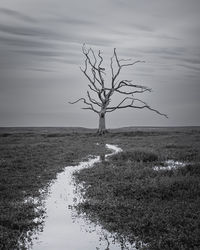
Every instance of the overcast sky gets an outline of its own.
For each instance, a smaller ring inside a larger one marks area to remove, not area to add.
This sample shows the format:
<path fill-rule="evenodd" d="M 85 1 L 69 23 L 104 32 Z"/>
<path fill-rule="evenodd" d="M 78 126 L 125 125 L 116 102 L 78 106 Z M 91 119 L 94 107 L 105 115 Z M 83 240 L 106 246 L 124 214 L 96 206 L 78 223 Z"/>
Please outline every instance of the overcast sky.
<path fill-rule="evenodd" d="M 200 100 L 200 0 L 83 0 L 0 0 L 0 126 L 73 126 L 96 127 L 99 119 L 96 114 L 89 111 L 81 110 L 82 104 L 71 105 L 67 102 L 85 96 L 87 89 L 87 81 L 78 66 L 83 65 L 84 59 L 81 49 L 82 44 L 85 43 L 96 51 L 101 50 L 105 59 L 105 65 L 107 67 L 115 47 L 120 58 L 131 58 L 135 60 L 146 60 L 145 64 L 136 65 L 125 70 L 123 75 L 135 83 L 147 86 L 153 89 L 152 93 L 144 94 L 144 99 L 153 107 L 169 115 L 169 120 L 150 111 L 129 109 L 117 111 L 107 115 L 107 127 L 136 126 L 175 126 L 200 125 L 200 118 L 199 114 Z M 107 75 L 109 75 L 109 68 L 107 68 Z"/>

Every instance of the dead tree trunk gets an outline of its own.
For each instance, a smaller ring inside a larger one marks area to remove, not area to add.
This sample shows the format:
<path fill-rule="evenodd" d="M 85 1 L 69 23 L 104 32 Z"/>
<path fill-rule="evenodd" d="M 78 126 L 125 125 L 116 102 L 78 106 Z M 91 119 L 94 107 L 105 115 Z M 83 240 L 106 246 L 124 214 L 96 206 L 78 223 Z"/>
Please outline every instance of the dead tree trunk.
<path fill-rule="evenodd" d="M 105 113 L 103 112 L 102 111 L 99 115 L 99 127 L 97 133 L 100 135 L 104 134 L 108 131 L 106 129 L 105 118 Z"/>

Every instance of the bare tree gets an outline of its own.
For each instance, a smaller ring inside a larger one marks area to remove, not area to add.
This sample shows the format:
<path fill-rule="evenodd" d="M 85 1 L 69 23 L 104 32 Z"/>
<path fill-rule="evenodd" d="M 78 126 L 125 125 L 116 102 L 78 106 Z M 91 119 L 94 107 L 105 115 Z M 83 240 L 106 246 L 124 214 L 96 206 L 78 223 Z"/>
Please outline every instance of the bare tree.
<path fill-rule="evenodd" d="M 145 102 L 138 98 L 134 98 L 136 94 L 141 94 L 145 92 L 151 92 L 151 89 L 145 86 L 134 84 L 133 85 L 132 80 L 125 80 L 127 79 L 120 80 L 118 79 L 121 72 L 123 68 L 144 62 L 145 61 L 135 61 L 133 62 L 129 59 L 119 59 L 116 52 L 116 49 L 114 48 L 113 56 L 110 58 L 110 62 L 111 78 L 109 86 L 105 84 L 105 69 L 102 65 L 103 59 L 100 49 L 96 55 L 92 48 L 87 49 L 83 44 L 82 51 L 85 57 L 85 67 L 80 69 L 89 81 L 87 95 L 85 98 L 81 98 L 73 102 L 69 102 L 70 104 L 74 104 L 81 101 L 86 105 L 81 109 L 90 110 L 96 113 L 99 117 L 99 124 L 98 133 L 103 135 L 106 131 L 105 117 L 106 113 L 109 113 L 121 109 L 129 108 L 142 109 L 148 109 L 155 112 L 160 115 L 167 117 L 167 115 L 159 112 L 158 110 L 152 108 Z M 121 97 L 120 102 L 116 105 L 111 105 L 111 99 L 117 92 Z"/>

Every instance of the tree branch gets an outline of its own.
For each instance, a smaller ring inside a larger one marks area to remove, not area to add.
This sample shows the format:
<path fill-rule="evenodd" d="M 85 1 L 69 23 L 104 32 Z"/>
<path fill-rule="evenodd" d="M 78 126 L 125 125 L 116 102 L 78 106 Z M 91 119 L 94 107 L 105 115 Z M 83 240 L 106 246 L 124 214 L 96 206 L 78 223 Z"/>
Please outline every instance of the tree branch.
<path fill-rule="evenodd" d="M 88 99 L 89 97 L 90 102 L 100 107 L 102 106 L 101 103 L 97 102 L 96 100 L 91 97 L 89 91 L 87 91 Z"/>
<path fill-rule="evenodd" d="M 131 97 L 127 97 L 123 99 L 117 106 L 113 107 L 107 107 L 107 111 L 105 112 L 112 112 L 116 110 L 116 109 L 133 108 L 141 109 L 146 108 L 157 113 L 158 114 L 166 117 L 167 119 L 168 117 L 167 115 L 162 113 L 157 110 L 152 108 L 146 103 L 139 99 Z M 137 101 L 141 103 L 142 104 L 141 106 L 135 105 L 133 105 L 135 101 Z M 130 103 L 126 105 L 122 105 L 126 100 L 130 100 L 131 101 Z"/>
<path fill-rule="evenodd" d="M 142 61 L 138 60 L 131 63 L 123 64 L 121 64 L 121 67 L 131 66 L 136 64 L 139 63 L 145 63 L 145 61 Z"/>
<path fill-rule="evenodd" d="M 148 104 L 141 100 L 134 97 L 135 94 L 139 94 L 147 92 L 151 92 L 151 89 L 145 86 L 133 84 L 131 80 L 118 80 L 118 77 L 124 67 L 131 66 L 140 63 L 146 62 L 138 60 L 136 61 L 131 61 L 131 59 L 119 59 L 117 55 L 116 48 L 114 48 L 113 54 L 110 59 L 111 79 L 111 86 L 106 86 L 104 79 L 105 72 L 105 68 L 102 67 L 103 61 L 103 57 L 100 50 L 96 54 L 92 48 L 86 49 L 85 45 L 82 46 L 82 51 L 85 57 L 85 67 L 82 68 L 80 67 L 81 70 L 89 81 L 88 87 L 89 87 L 86 98 L 81 98 L 73 102 L 69 102 L 70 104 L 74 104 L 81 101 L 87 106 L 82 108 L 87 110 L 91 110 L 99 114 L 101 112 L 105 113 L 108 112 L 112 112 L 118 109 L 131 108 L 142 109 L 146 108 L 160 115 L 167 117 L 167 115 L 162 113 L 155 109 L 150 107 Z M 125 96 L 118 105 L 109 107 L 111 101 L 111 97 L 115 92 Z M 96 95 L 97 99 L 92 97 L 92 91 Z M 101 109 L 98 111 L 99 107 Z"/>
<path fill-rule="evenodd" d="M 112 87 L 114 87 L 116 83 L 115 82 L 115 81 L 120 73 L 122 68 L 125 67 L 134 65 L 138 63 L 143 63 L 146 61 L 142 61 L 138 60 L 130 63 L 126 63 L 122 64 L 119 62 L 126 61 L 131 61 L 131 59 L 118 59 L 117 53 L 116 52 L 116 48 L 114 48 L 114 52 L 113 55 L 110 60 L 111 60 L 110 65 L 112 77 Z M 118 69 L 117 69 L 116 73 L 114 73 L 114 69 L 113 64 L 114 58 L 117 64 Z"/>
<path fill-rule="evenodd" d="M 147 91 L 149 92 L 153 91 L 150 88 L 146 87 L 147 86 L 133 84 L 131 83 L 132 81 L 127 80 L 123 80 L 121 81 L 116 84 L 117 86 L 116 88 L 115 86 L 115 91 L 119 92 L 120 94 L 120 92 L 124 94 L 127 92 L 125 91 L 118 90 L 123 87 L 129 87 L 133 88 L 133 87 L 137 89 L 141 89 L 139 90 L 137 90 L 129 92 L 130 93 L 142 93 Z"/>
<path fill-rule="evenodd" d="M 79 101 L 83 101 L 84 103 L 85 104 L 89 106 L 90 107 L 84 108 L 81 109 L 88 109 L 93 111 L 97 113 L 99 113 L 99 111 L 98 111 L 93 107 L 92 103 L 89 103 L 85 98 L 81 98 L 73 102 L 68 102 L 71 104 L 75 104 L 79 102 Z"/>
<path fill-rule="evenodd" d="M 151 89 L 144 89 L 132 91 L 128 92 L 130 91 L 122 91 L 118 89 L 115 89 L 115 91 L 121 94 L 130 95 L 138 93 L 151 92 Z"/>

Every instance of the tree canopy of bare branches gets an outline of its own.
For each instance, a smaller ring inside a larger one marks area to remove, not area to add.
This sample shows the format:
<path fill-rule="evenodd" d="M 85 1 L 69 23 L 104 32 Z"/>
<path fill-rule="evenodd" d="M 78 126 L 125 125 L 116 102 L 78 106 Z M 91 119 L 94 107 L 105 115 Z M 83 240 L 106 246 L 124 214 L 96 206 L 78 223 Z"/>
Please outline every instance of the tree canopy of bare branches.
<path fill-rule="evenodd" d="M 144 93 L 145 92 L 151 92 L 151 89 L 145 86 L 135 84 L 130 80 L 125 79 L 121 80 L 118 79 L 121 72 L 123 68 L 133 66 L 139 63 L 143 63 L 145 61 L 136 60 L 138 61 L 132 61 L 129 59 L 119 59 L 115 47 L 112 56 L 110 59 L 110 63 L 111 79 L 109 84 L 106 83 L 105 76 L 106 74 L 105 69 L 102 64 L 103 64 L 103 58 L 102 54 L 100 50 L 96 54 L 92 48 L 87 49 L 83 44 L 82 51 L 85 57 L 84 68 L 80 67 L 81 70 L 85 76 L 89 80 L 88 89 L 86 97 L 82 97 L 74 102 L 69 102 L 70 104 L 74 104 L 79 102 L 83 102 L 85 107 L 81 108 L 85 110 L 90 110 L 98 114 L 99 118 L 99 124 L 98 133 L 103 135 L 106 131 L 105 118 L 106 113 L 109 113 L 121 109 L 129 108 L 142 109 L 147 109 L 153 111 L 159 115 L 167 117 L 167 115 L 160 112 L 158 110 L 151 107 L 145 102 L 139 98 L 136 98 L 135 95 Z M 116 92 L 122 97 L 118 104 L 114 105 L 115 106 L 111 105 L 111 99 Z"/>

